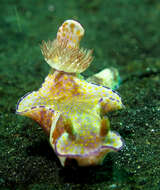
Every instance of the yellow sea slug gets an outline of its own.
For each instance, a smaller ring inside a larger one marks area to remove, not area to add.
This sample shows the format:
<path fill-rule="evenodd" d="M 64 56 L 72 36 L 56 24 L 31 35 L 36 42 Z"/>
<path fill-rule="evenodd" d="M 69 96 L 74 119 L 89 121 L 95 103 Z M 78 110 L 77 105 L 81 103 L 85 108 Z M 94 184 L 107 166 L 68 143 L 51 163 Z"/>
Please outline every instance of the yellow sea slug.
<path fill-rule="evenodd" d="M 92 51 L 79 48 L 79 44 L 80 40 L 84 34 L 84 29 L 79 23 L 73 20 L 66 20 L 58 30 L 57 37 L 54 41 L 43 42 L 41 49 L 47 63 L 53 68 L 38 91 L 34 91 L 22 97 L 18 103 L 16 113 L 22 115 L 32 118 L 39 123 L 48 135 L 50 143 L 58 157 L 62 165 L 64 167 L 69 159 L 76 159 L 78 166 L 84 166 L 101 164 L 108 152 L 120 150 L 123 146 L 123 141 L 118 133 L 111 131 L 109 119 L 105 116 L 108 112 L 123 108 L 120 96 L 116 92 L 109 88 L 98 85 L 92 84 L 78 77 L 77 74 L 82 72 L 88 68 L 92 60 Z"/>

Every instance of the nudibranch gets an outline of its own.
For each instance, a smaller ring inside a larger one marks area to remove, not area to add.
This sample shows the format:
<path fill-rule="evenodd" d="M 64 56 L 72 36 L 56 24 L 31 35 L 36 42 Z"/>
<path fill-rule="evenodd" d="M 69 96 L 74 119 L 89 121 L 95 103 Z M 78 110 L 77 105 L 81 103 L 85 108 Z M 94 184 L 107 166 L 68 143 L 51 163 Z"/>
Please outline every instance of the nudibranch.
<path fill-rule="evenodd" d="M 112 151 L 119 151 L 123 146 L 123 141 L 120 135 L 110 129 L 110 123 L 106 114 L 111 111 L 117 110 L 123 108 L 123 106 L 120 95 L 116 92 L 109 88 L 87 82 L 78 75 L 88 68 L 92 60 L 92 50 L 86 50 L 79 47 L 79 43 L 84 33 L 84 29 L 77 21 L 71 20 L 66 20 L 59 29 L 55 40 L 47 42 L 43 42 L 41 47 L 42 53 L 46 61 L 51 66 L 51 71 L 38 91 L 34 91 L 27 94 L 18 101 L 16 113 L 31 118 L 40 124 L 49 137 L 50 144 L 61 162 L 62 166 L 66 166 L 69 160 L 76 159 L 78 166 L 85 166 L 101 164 L 108 153 Z"/>

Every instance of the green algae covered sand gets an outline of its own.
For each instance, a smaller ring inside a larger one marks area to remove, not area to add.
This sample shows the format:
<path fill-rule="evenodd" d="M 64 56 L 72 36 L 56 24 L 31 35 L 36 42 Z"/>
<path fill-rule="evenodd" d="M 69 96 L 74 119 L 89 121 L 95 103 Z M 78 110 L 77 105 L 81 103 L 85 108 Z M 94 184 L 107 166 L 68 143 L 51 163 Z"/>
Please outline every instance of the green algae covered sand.
<path fill-rule="evenodd" d="M 0 141 L 0 189 L 5 190 L 12 189 L 21 190 L 40 190 L 64 189 L 104 190 L 108 189 L 139 190 L 160 190 L 160 150 L 159 148 L 160 140 L 160 59 L 159 55 L 160 49 L 159 43 L 160 35 L 160 3 L 156 1 L 145 0 L 139 1 L 125 0 L 99 0 L 87 1 L 81 0 L 77 2 L 73 0 L 67 1 L 30 1 L 2 0 L 0 8 L 1 23 L 0 36 L 1 41 L 0 48 Z M 106 158 L 102 166 L 83 168 L 77 167 L 74 161 L 69 168 L 62 168 L 56 156 L 53 152 L 43 131 L 36 123 L 15 114 L 17 100 L 26 93 L 38 89 L 46 75 L 48 74 L 49 68 L 45 63 L 41 54 L 39 44 L 44 40 L 52 39 L 57 30 L 58 26 L 66 19 L 71 19 L 79 20 L 86 29 L 86 33 L 82 43 L 85 48 L 93 48 L 95 58 L 89 69 L 82 74 L 85 78 L 89 77 L 107 67 L 115 67 L 119 71 L 121 79 L 121 83 L 118 91 L 121 95 L 126 109 L 110 113 L 109 117 L 111 121 L 112 129 L 119 132 L 125 141 L 125 147 L 119 153 L 110 153 Z"/>

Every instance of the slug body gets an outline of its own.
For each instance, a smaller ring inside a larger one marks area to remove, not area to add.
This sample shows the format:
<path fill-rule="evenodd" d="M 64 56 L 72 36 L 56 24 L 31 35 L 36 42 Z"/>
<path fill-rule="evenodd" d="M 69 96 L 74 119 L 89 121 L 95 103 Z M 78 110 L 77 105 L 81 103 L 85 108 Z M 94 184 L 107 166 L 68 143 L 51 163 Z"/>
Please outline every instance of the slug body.
<path fill-rule="evenodd" d="M 120 96 L 116 92 L 109 88 L 89 83 L 84 80 L 79 78 L 77 74 L 82 72 L 87 69 L 92 59 L 92 51 L 88 51 L 83 49 L 79 49 L 79 42 L 85 31 L 77 21 L 69 20 L 64 22 L 57 32 L 57 39 L 52 42 L 43 42 L 42 48 L 42 52 L 47 62 L 53 69 L 46 78 L 40 89 L 37 91 L 32 92 L 22 97 L 18 103 L 16 112 L 21 115 L 23 115 L 31 118 L 39 123 L 47 134 L 51 145 L 58 157 L 62 165 L 64 167 L 69 159 L 75 159 L 79 166 L 97 165 L 102 163 L 108 152 L 120 150 L 123 146 L 123 141 L 119 134 L 116 132 L 111 131 L 110 126 L 109 119 L 105 116 L 108 112 L 123 108 L 123 105 Z"/>

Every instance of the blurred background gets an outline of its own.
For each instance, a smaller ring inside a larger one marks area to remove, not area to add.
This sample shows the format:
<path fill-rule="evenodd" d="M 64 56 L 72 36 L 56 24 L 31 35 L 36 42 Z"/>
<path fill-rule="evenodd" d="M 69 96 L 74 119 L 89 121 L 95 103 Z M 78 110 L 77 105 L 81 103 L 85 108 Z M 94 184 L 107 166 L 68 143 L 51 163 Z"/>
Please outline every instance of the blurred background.
<path fill-rule="evenodd" d="M 160 151 L 159 147 L 160 141 L 160 67 L 160 2 L 155 0 L 77 0 L 45 0 L 1 0 L 0 5 L 0 189 L 33 190 L 43 189 L 47 190 L 56 189 L 107 190 L 105 189 L 124 190 L 160 190 Z M 103 166 L 92 168 L 62 168 L 54 153 L 50 147 L 46 137 L 41 128 L 34 122 L 28 119 L 15 114 L 16 105 L 19 98 L 28 92 L 38 89 L 49 71 L 49 66 L 45 62 L 40 49 L 40 42 L 55 39 L 58 27 L 67 19 L 74 19 L 81 23 L 85 30 L 85 35 L 81 43 L 82 47 L 94 50 L 94 60 L 88 70 L 83 73 L 83 77 L 88 77 L 98 72 L 107 67 L 114 67 L 118 69 L 121 77 L 121 83 L 118 90 L 126 107 L 125 110 L 115 112 L 110 114 L 111 124 L 113 129 L 119 132 L 126 142 L 125 148 L 118 153 L 111 153 L 106 159 Z"/>

